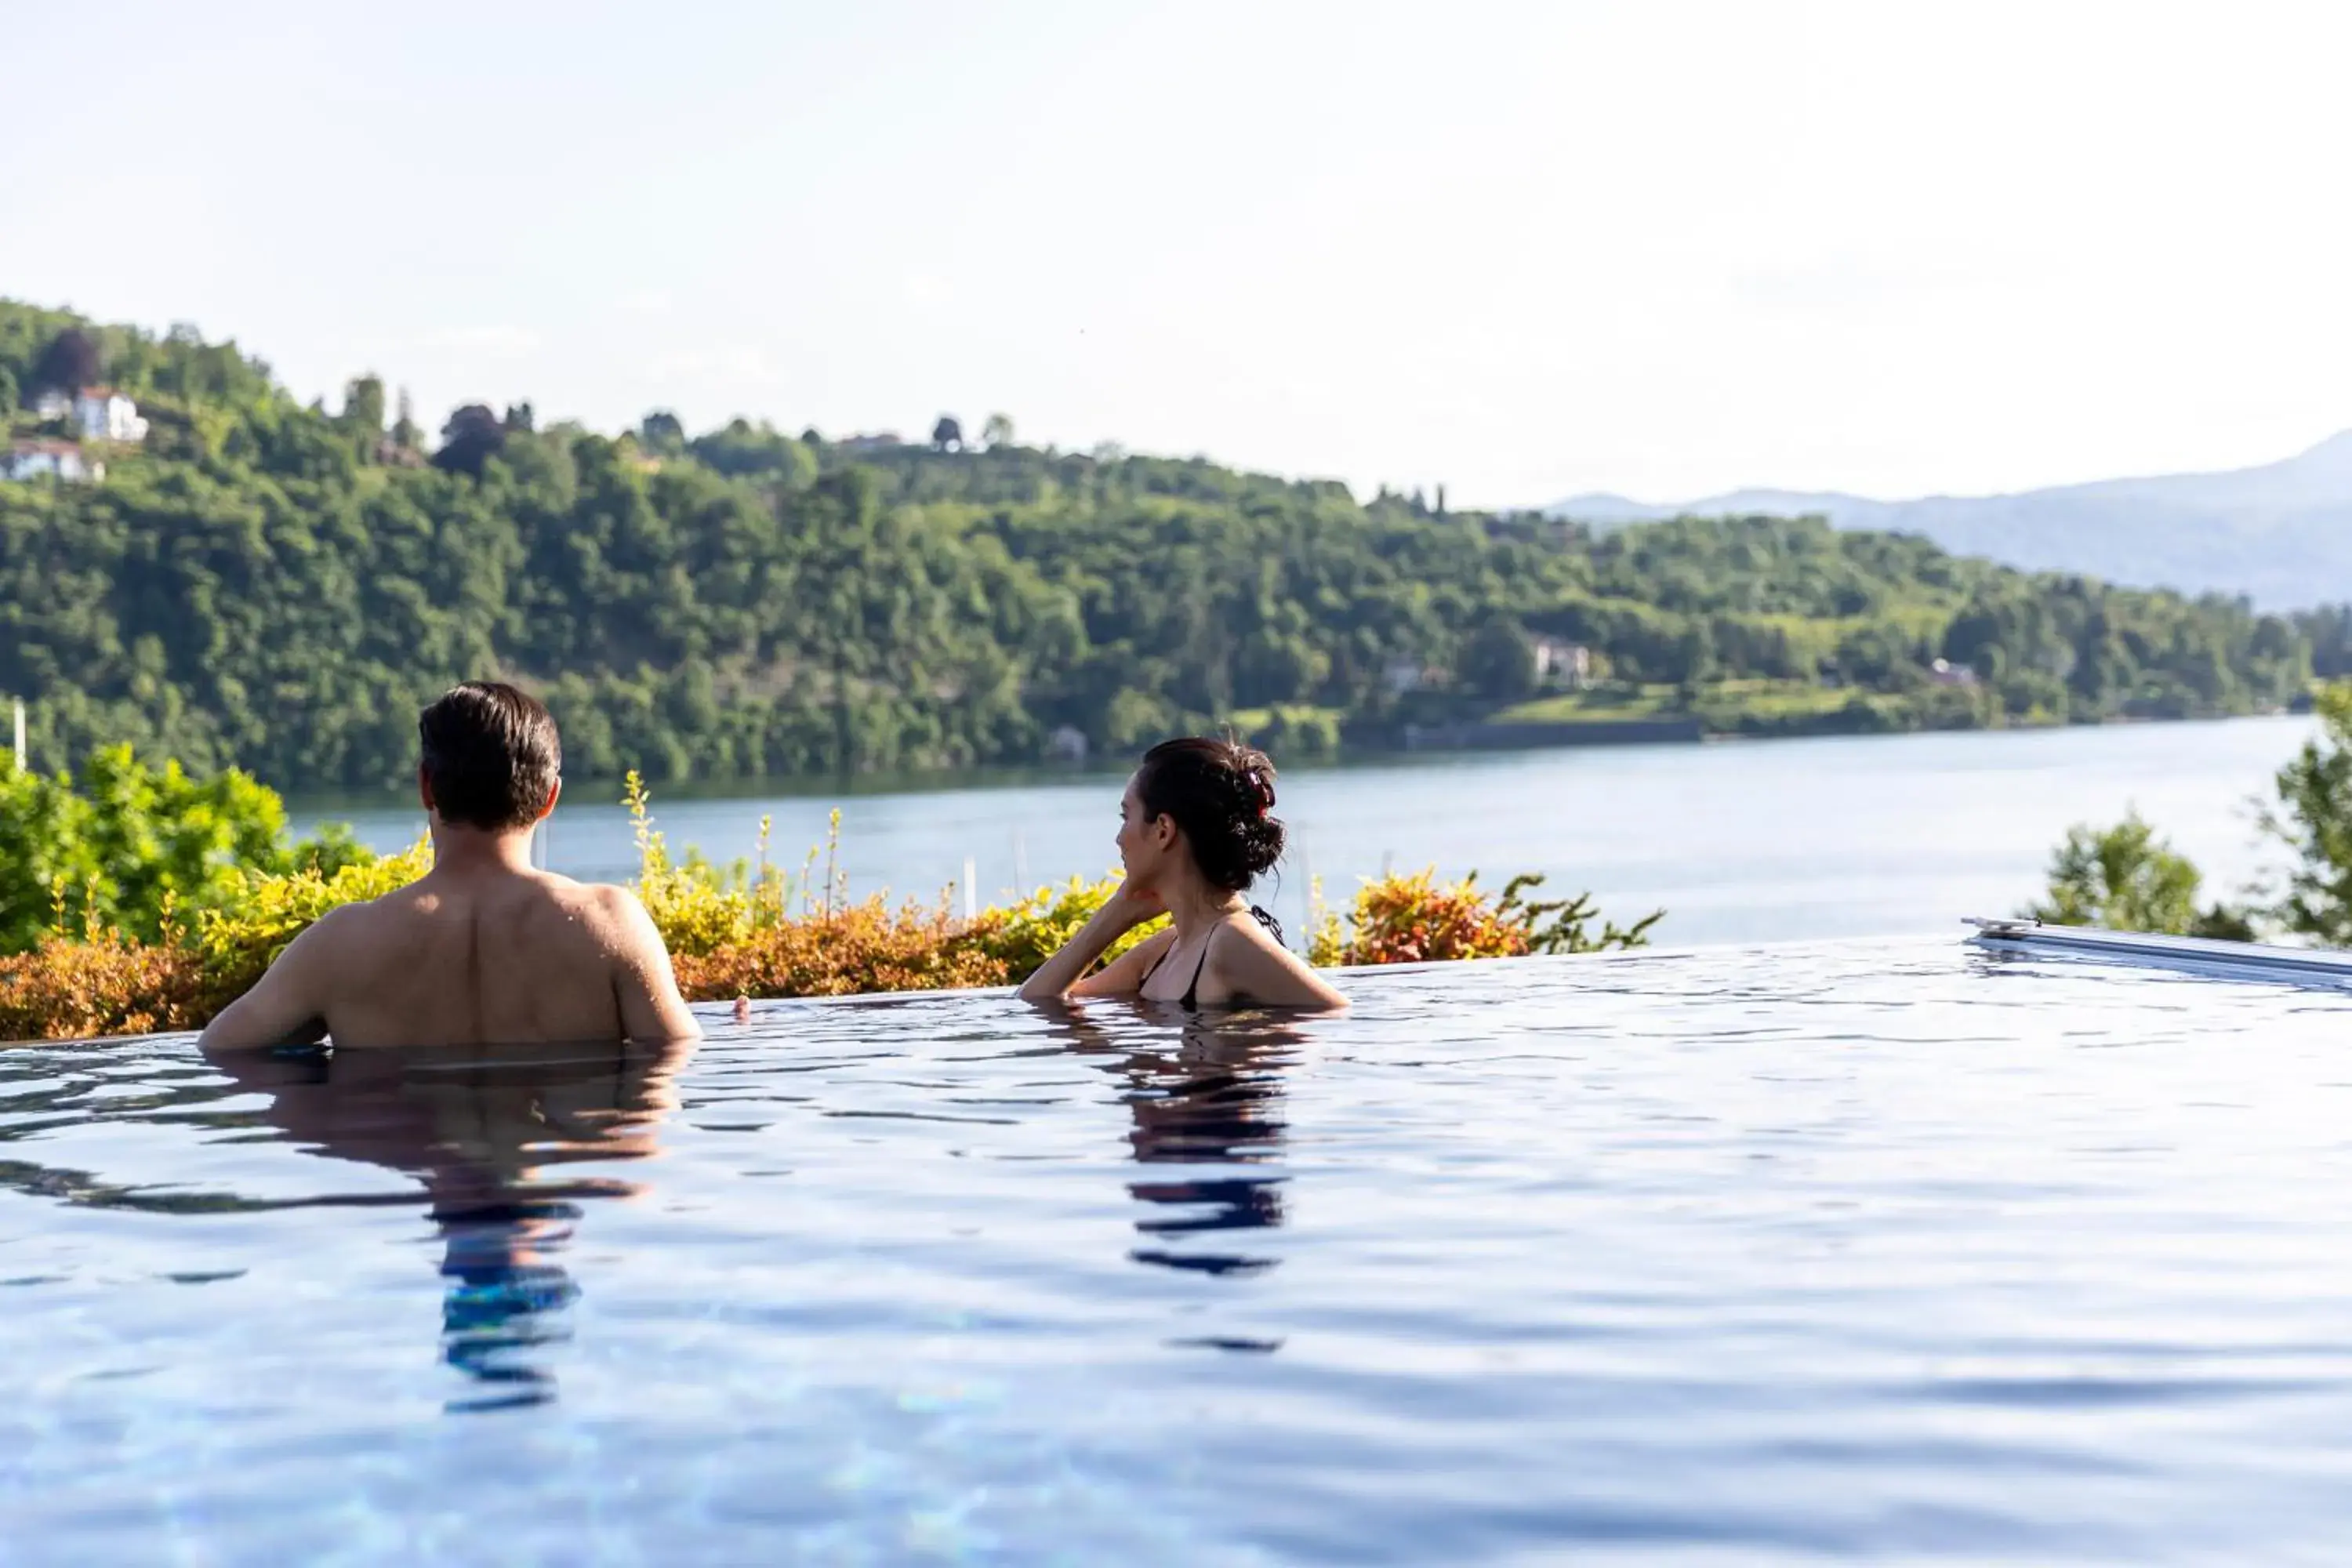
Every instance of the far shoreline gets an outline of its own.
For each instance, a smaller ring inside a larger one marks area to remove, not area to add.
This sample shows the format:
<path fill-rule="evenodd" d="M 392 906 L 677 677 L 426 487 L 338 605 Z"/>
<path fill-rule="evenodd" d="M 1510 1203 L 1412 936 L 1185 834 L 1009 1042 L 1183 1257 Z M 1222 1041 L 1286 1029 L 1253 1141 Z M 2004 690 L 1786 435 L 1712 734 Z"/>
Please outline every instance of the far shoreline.
<path fill-rule="evenodd" d="M 2257 712 L 2173 718 L 2121 715 L 2088 721 L 2065 721 L 1880 731 L 1815 729 L 1768 733 L 1706 731 L 1688 740 L 1599 739 L 1523 745 L 1344 748 L 1337 756 L 1274 759 L 1286 778 L 1375 770 L 1423 771 L 1484 759 L 1582 752 L 1667 752 L 1727 746 L 1772 746 L 1827 742 L 1896 742 L 1937 736 L 2042 736 L 2116 729 L 2162 729 L 2310 718 L 2309 712 L 2275 707 Z M 1076 763 L 996 764 L 953 771 L 877 772 L 851 774 L 730 775 L 648 782 L 656 800 L 669 803 L 777 800 L 874 799 L 1102 784 L 1125 779 L 1129 758 Z M 336 813 L 398 811 L 415 804 L 408 786 L 388 786 L 380 791 L 279 791 L 290 821 L 336 821 Z M 566 778 L 567 802 L 575 806 L 618 805 L 622 780 L 591 775 Z"/>

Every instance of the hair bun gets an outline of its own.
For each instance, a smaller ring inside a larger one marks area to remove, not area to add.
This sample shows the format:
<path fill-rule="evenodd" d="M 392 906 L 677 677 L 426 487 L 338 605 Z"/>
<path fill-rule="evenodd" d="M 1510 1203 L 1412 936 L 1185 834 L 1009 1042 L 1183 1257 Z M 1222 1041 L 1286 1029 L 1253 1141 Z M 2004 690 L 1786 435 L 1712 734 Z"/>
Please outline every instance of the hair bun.
<path fill-rule="evenodd" d="M 1276 800 L 1274 766 L 1263 752 L 1231 740 L 1197 737 L 1168 741 L 1150 750 L 1138 772 L 1136 788 L 1149 814 L 1171 817 L 1182 831 L 1193 858 L 1204 878 L 1215 886 L 1238 891 L 1279 860 L 1285 842 L 1285 827 L 1270 815 Z"/>
<path fill-rule="evenodd" d="M 1276 800 L 1273 785 L 1264 768 L 1253 762 L 1244 771 L 1244 780 L 1250 789 L 1259 814 L 1263 816 L 1271 810 Z"/>

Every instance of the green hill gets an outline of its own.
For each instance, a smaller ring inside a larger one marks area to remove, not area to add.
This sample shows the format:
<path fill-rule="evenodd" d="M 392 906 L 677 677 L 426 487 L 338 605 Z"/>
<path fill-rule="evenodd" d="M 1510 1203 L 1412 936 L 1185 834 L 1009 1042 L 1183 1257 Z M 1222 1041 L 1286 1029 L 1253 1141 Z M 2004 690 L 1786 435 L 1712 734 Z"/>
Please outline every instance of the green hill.
<path fill-rule="evenodd" d="M 238 763 L 283 788 L 387 784 L 409 775 L 416 707 L 452 679 L 495 670 L 541 690 L 559 712 L 574 774 L 776 774 L 1035 760 L 1065 728 L 1117 752 L 1171 731 L 1240 718 L 1292 752 L 1496 713 L 1689 712 L 1717 730 L 1990 723 L 2236 712 L 2295 700 L 2314 662 L 2342 664 L 2343 616 L 2258 616 L 2239 601 L 2134 591 L 1950 557 L 1920 539 L 1761 518 L 1674 521 L 1592 534 L 1536 515 L 1448 514 L 1415 500 L 1234 472 L 1202 460 L 830 441 L 739 423 L 691 438 L 665 415 L 624 436 L 534 425 L 529 407 L 459 409 L 430 443 L 370 379 L 353 383 L 339 412 L 299 404 L 253 359 L 182 331 L 160 337 L 0 301 L 0 413 L 16 440 L 72 437 L 37 405 L 44 381 L 98 379 L 135 399 L 151 426 L 140 445 L 89 448 L 108 465 L 104 482 L 0 481 L 0 690 L 30 697 L 37 761 L 57 766 L 98 742 L 125 740 L 200 768 Z M 1580 686 L 1554 672 L 1574 644 L 1589 650 Z"/>

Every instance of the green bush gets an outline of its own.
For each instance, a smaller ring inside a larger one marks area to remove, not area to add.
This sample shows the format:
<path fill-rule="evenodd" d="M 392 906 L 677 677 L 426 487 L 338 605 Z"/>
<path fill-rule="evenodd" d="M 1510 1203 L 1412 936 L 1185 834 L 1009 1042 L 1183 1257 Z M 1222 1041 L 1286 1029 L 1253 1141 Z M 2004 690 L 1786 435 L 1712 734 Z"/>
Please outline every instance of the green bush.
<path fill-rule="evenodd" d="M 2108 930 L 2249 940 L 2253 932 L 2244 913 L 2218 904 L 2200 910 L 2196 902 L 2201 876 L 2189 860 L 2177 854 L 2136 813 L 2104 831 L 2081 824 L 2073 828 L 2053 858 L 2046 898 L 2021 911 L 2028 918 L 2056 924 L 2101 927 Z"/>
<path fill-rule="evenodd" d="M 275 793 L 234 768 L 199 783 L 173 760 L 151 768 L 121 745 L 99 748 L 77 774 L 43 775 L 0 762 L 0 952 L 23 952 L 51 930 L 85 920 L 145 942 L 161 938 L 167 915 L 218 909 L 243 893 L 243 873 L 287 874 L 306 867 L 328 874 L 373 858 L 341 827 L 298 845 L 286 843 L 284 805 Z"/>

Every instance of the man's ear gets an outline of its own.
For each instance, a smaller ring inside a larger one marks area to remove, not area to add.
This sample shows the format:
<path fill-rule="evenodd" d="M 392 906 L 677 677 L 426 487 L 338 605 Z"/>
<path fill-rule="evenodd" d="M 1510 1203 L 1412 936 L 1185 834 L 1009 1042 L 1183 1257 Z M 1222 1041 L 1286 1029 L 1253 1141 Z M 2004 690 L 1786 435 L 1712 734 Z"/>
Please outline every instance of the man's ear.
<path fill-rule="evenodd" d="M 429 816 L 437 816 L 437 810 L 428 773 L 421 764 L 417 773 L 417 784 L 420 802 Z"/>
<path fill-rule="evenodd" d="M 551 785 L 543 805 L 538 815 L 538 820 L 544 820 L 554 811 L 563 787 L 560 776 Z"/>

